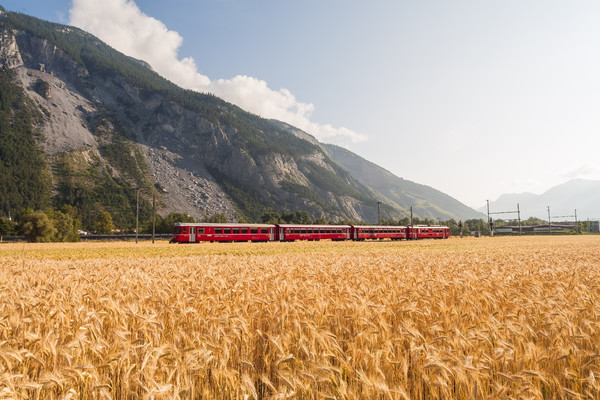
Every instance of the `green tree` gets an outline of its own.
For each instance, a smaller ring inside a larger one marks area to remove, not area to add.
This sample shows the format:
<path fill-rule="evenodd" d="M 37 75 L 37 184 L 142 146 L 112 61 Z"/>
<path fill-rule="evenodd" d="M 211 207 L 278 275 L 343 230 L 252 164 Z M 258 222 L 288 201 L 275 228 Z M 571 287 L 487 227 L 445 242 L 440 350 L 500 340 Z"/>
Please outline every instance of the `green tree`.
<path fill-rule="evenodd" d="M 296 211 L 294 212 L 284 212 L 281 216 L 281 220 L 286 223 L 291 224 L 312 224 L 313 222 L 308 211 Z"/>
<path fill-rule="evenodd" d="M 57 231 L 56 235 L 55 240 L 59 242 L 78 242 L 81 240 L 78 232 L 80 228 L 81 224 L 79 220 L 73 217 L 68 213 L 64 213 L 60 211 L 55 211 L 52 216 L 52 220 L 55 227 Z"/>
<path fill-rule="evenodd" d="M 181 213 L 172 213 L 163 218 L 157 215 L 156 220 L 155 233 L 173 233 L 173 227 L 175 223 L 191 223 L 196 222 L 194 217 Z M 144 224 L 143 228 L 145 232 L 151 233 L 152 229 L 152 223 L 151 219 Z"/>
<path fill-rule="evenodd" d="M 2 217 L 0 217 L 0 235 L 13 235 L 15 232 L 15 227 L 14 223 L 6 218 Z"/>
<path fill-rule="evenodd" d="M 20 229 L 21 234 L 25 236 L 29 242 L 49 242 L 55 240 L 57 231 L 51 219 L 42 211 L 37 211 L 35 212 L 29 210 L 21 214 Z"/>
<path fill-rule="evenodd" d="M 204 221 L 204 222 L 211 223 L 226 223 L 228 222 L 227 218 L 224 213 L 217 213 L 209 217 L 205 216 Z"/>
<path fill-rule="evenodd" d="M 94 230 L 99 234 L 109 234 L 115 229 L 110 213 L 106 212 L 107 211 L 103 211 L 98 214 L 97 220 L 94 226 Z"/>
<path fill-rule="evenodd" d="M 278 224 L 280 220 L 281 217 L 279 213 L 273 211 L 269 211 L 264 213 L 261 217 L 261 222 L 265 224 Z"/>
<path fill-rule="evenodd" d="M 324 216 L 320 216 L 322 217 L 318 217 L 315 221 L 315 224 L 322 225 L 327 225 L 328 223 L 328 222 Z"/>

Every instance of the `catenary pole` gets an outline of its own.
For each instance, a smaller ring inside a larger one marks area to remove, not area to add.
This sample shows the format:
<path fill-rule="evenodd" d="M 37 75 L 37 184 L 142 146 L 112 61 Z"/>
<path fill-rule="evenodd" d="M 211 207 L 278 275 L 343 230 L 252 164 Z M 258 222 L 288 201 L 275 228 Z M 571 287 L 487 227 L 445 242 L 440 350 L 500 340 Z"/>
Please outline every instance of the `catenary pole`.
<path fill-rule="evenodd" d="M 153 209 L 152 229 L 152 244 L 156 243 L 155 242 L 155 218 L 156 214 L 155 203 L 155 193 L 153 193 L 152 205 Z"/>
<path fill-rule="evenodd" d="M 136 231 L 135 242 L 137 245 L 138 241 L 139 221 L 139 188 L 136 188 Z"/>
<path fill-rule="evenodd" d="M 517 204 L 518 221 L 519 225 L 519 234 L 521 237 L 522 233 L 521 219 L 520 214 L 520 206 L 518 202 Z"/>

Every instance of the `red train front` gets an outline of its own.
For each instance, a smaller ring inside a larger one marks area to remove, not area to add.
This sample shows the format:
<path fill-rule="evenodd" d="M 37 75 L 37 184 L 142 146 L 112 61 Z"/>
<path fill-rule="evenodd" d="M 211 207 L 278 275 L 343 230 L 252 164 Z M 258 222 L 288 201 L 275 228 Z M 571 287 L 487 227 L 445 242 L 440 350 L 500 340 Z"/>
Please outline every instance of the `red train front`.
<path fill-rule="evenodd" d="M 275 225 L 265 224 L 235 224 L 203 223 L 176 223 L 174 227 L 174 233 L 171 242 L 184 243 L 188 243 L 203 242 L 207 241 L 212 242 L 244 242 L 248 241 L 257 242 L 275 241 Z"/>

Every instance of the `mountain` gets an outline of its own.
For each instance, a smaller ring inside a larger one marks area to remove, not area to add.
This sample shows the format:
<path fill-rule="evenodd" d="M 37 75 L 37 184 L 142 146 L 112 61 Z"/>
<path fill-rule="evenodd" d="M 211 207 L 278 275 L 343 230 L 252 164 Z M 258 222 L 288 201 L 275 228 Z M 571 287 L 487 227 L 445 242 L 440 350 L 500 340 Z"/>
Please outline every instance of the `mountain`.
<path fill-rule="evenodd" d="M 514 211 L 518 202 L 521 213 L 521 218 L 535 217 L 547 220 L 548 216 L 548 206 L 550 206 L 551 218 L 565 217 L 561 220 L 574 220 L 575 209 L 579 219 L 598 219 L 600 215 L 600 181 L 594 180 L 575 179 L 554 187 L 539 195 L 530 193 L 510 194 L 503 194 L 496 201 L 490 202 L 490 212 Z M 488 208 L 484 205 L 479 211 L 486 213 Z M 504 219 L 513 218 L 509 213 Z"/>
<path fill-rule="evenodd" d="M 17 213 L 22 207 L 74 206 L 81 215 L 84 228 L 91 226 L 100 210 L 110 211 L 117 225 L 131 225 L 134 219 L 137 193 L 141 198 L 141 219 L 149 217 L 152 197 L 157 199 L 159 213 L 182 212 L 197 217 L 223 212 L 230 220 L 258 220 L 265 211 L 307 210 L 315 218 L 373 221 L 377 220 L 377 201 L 381 201 L 384 218 L 401 218 L 408 203 L 398 200 L 403 189 L 408 199 L 414 199 L 417 216 L 462 216 L 456 210 L 445 208 L 456 204 L 427 198 L 427 192 L 412 193 L 413 187 L 408 185 L 387 191 L 371 188 L 368 177 L 355 177 L 341 162 L 332 160 L 333 153 L 309 135 L 284 123 L 260 118 L 214 96 L 182 89 L 158 75 L 145 63 L 117 52 L 93 36 L 77 28 L 46 22 L 22 14 L 0 11 L 0 123 L 4 140 L 0 140 L 1 172 L 11 191 L 0 196 L 0 214 Z"/>
<path fill-rule="evenodd" d="M 486 216 L 461 203 L 450 196 L 431 187 L 400 178 L 381 167 L 341 147 L 324 143 L 323 147 L 332 160 L 336 162 L 344 168 L 361 183 L 373 191 L 378 199 L 400 210 L 408 210 L 412 205 L 414 213 L 420 216 L 433 219 L 438 218 L 445 220 L 452 218 L 457 220 L 486 218 Z"/>

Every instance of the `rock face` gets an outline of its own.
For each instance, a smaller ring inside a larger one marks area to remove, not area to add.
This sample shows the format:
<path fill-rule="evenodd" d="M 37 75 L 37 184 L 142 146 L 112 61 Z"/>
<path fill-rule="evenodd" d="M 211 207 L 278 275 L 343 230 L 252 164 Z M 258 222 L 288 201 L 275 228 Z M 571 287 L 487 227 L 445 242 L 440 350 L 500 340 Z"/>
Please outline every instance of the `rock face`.
<path fill-rule="evenodd" d="M 42 117 L 37 120 L 37 128 L 41 133 L 41 143 L 51 164 L 66 154 L 81 154 L 78 159 L 97 164 L 116 177 L 123 177 L 132 188 L 148 181 L 160 198 L 160 214 L 183 212 L 198 218 L 222 212 L 233 222 L 240 217 L 255 220 L 265 211 L 307 210 L 315 217 L 373 222 L 377 215 L 377 200 L 373 192 L 331 159 L 313 137 L 286 124 L 261 119 L 215 97 L 182 90 L 156 75 L 143 63 L 118 53 L 83 31 L 30 18 L 4 25 L 5 15 L 0 15 L 0 67 L 13 70 L 15 83 L 21 86 Z M 133 144 L 128 150 L 140 173 L 134 174 L 124 162 L 117 162 L 122 156 L 106 150 L 123 141 Z M 385 218 L 402 216 L 390 203 Z M 64 49 L 55 43 L 67 43 Z M 42 32 L 54 32 L 45 37 Z"/>

